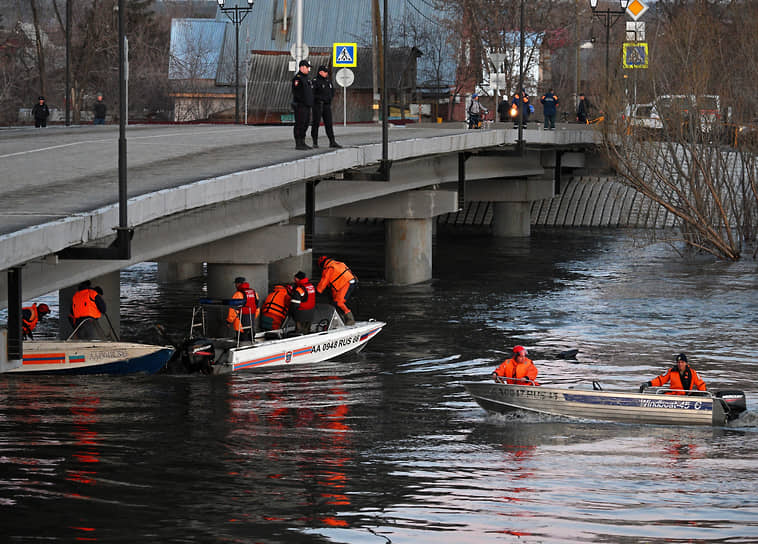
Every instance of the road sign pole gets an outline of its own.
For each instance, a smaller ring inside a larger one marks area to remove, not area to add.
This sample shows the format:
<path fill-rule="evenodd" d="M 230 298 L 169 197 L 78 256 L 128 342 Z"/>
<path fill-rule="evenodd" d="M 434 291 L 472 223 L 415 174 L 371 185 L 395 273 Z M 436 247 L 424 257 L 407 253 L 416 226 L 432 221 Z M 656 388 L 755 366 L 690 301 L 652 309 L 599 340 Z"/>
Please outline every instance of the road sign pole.
<path fill-rule="evenodd" d="M 343 87 L 343 127 L 346 127 L 346 118 L 347 114 L 346 103 L 346 91 L 347 87 Z"/>

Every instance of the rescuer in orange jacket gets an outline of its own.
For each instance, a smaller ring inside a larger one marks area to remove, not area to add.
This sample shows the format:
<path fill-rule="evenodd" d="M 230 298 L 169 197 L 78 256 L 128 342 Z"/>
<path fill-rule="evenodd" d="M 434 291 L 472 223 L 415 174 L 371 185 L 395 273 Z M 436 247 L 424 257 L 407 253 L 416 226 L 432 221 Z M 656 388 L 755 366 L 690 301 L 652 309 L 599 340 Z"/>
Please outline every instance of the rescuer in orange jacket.
<path fill-rule="evenodd" d="M 493 379 L 497 382 L 501 382 L 501 378 L 505 378 L 505 382 L 509 384 L 526 385 L 540 385 L 536 380 L 538 374 L 538 370 L 531 360 L 527 358 L 527 349 L 519 345 L 513 348 L 514 356 L 501 364 L 493 373 Z"/>
<path fill-rule="evenodd" d="M 330 288 L 333 301 L 335 304 L 344 314 L 345 324 L 350 325 L 355 323 L 354 317 L 350 309 L 346 306 L 346 302 L 356 287 L 357 279 L 350 269 L 342 262 L 322 256 L 318 259 L 318 263 L 322 270 L 320 280 L 316 288 L 317 293 L 323 293 L 327 286 Z"/>
<path fill-rule="evenodd" d="M 232 297 L 232 300 L 243 300 L 241 305 L 233 304 L 229 309 L 227 317 L 227 323 L 231 326 L 233 330 L 245 337 L 251 339 L 254 337 L 254 327 L 255 319 L 259 314 L 258 304 L 259 298 L 256 291 L 251 287 L 244 277 L 237 277 L 234 281 L 236 290 Z M 242 327 L 248 327 L 249 333 Z"/>
<path fill-rule="evenodd" d="M 91 287 L 90 279 L 79 284 L 76 292 L 73 296 L 71 306 L 70 321 L 76 332 L 75 337 L 79 339 L 87 339 L 104 338 L 105 336 L 99 324 L 99 320 L 106 311 L 106 304 L 102 296 L 104 291 L 99 287 Z"/>
<path fill-rule="evenodd" d="M 274 286 L 273 290 L 266 298 L 261 306 L 260 319 L 260 328 L 265 331 L 280 329 L 283 322 L 288 314 L 290 306 L 290 296 L 291 290 L 290 286 L 278 284 Z"/>
<path fill-rule="evenodd" d="M 688 364 L 686 355 L 683 352 L 676 356 L 676 364 L 668 370 L 665 374 L 657 376 L 653 380 L 643 383 L 640 387 L 639 392 L 642 393 L 646 387 L 660 387 L 669 382 L 670 391 L 667 394 L 685 395 L 689 391 L 696 389 L 700 391 L 706 391 L 706 384 Z"/>
<path fill-rule="evenodd" d="M 23 338 L 33 340 L 33 332 L 39 321 L 46 315 L 50 313 L 49 305 L 43 303 L 38 306 L 35 302 L 31 307 L 26 307 L 22 308 L 22 322 Z"/>
<path fill-rule="evenodd" d="M 311 323 L 313 320 L 315 306 L 316 292 L 315 288 L 307 277 L 304 272 L 300 271 L 295 274 L 290 303 L 290 310 L 296 323 L 295 332 L 305 334 L 311 333 Z"/>

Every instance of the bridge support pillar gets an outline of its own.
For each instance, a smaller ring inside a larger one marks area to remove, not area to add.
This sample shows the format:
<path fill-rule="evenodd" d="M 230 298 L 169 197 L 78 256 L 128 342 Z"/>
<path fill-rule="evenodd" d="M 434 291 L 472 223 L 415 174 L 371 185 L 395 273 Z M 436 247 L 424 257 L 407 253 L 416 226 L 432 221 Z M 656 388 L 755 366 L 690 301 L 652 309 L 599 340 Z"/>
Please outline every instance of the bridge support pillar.
<path fill-rule="evenodd" d="M 405 285 L 429 281 L 432 277 L 432 235 L 434 227 L 433 217 L 458 210 L 458 199 L 456 191 L 440 190 L 413 190 L 377 198 L 368 203 L 361 202 L 332 209 L 330 214 L 342 217 L 385 218 L 385 243 L 386 247 L 385 268 L 386 279 L 393 284 Z"/>
<path fill-rule="evenodd" d="M 170 282 L 183 281 L 192 278 L 203 276 L 203 263 L 158 261 L 158 278 L 160 282 Z"/>
<path fill-rule="evenodd" d="M 271 284 L 287 284 L 294 282 L 294 276 L 298 271 L 302 271 L 312 280 L 312 250 L 307 250 L 302 254 L 271 262 L 268 269 L 269 280 Z"/>
<path fill-rule="evenodd" d="M 244 277 L 251 287 L 255 289 L 262 301 L 268 293 L 268 264 L 244 264 L 240 263 L 234 264 L 208 263 L 207 270 L 207 293 L 209 298 L 231 298 L 235 290 L 234 279 L 239 276 Z"/>
<path fill-rule="evenodd" d="M 99 324 L 102 331 L 107 334 L 112 326 L 117 336 L 120 337 L 120 271 L 117 271 L 90 279 L 92 288 L 101 287 L 103 291 L 103 298 L 107 307 L 106 315 L 100 318 Z M 70 313 L 72 299 L 77 290 L 78 284 L 59 290 L 59 339 L 67 339 L 73 329 L 68 317 Z"/>
<path fill-rule="evenodd" d="M 530 202 L 494 202 L 493 211 L 492 232 L 495 237 L 526 237 L 530 236 L 530 214 L 531 206 Z"/>
<path fill-rule="evenodd" d="M 385 274 L 387 281 L 393 284 L 406 285 L 423 282 L 432 279 L 432 241 L 433 219 L 386 219 L 385 224 Z"/>

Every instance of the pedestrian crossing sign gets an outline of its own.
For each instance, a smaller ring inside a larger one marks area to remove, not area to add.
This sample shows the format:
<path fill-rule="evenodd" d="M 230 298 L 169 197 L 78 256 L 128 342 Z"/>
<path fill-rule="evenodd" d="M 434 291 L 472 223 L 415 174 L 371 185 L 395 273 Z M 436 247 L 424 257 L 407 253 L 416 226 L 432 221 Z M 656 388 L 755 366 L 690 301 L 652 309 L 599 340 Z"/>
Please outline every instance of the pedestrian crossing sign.
<path fill-rule="evenodd" d="M 648 68 L 648 44 L 645 42 L 628 42 L 623 44 L 623 67 L 626 69 L 643 69 Z"/>
<path fill-rule="evenodd" d="M 332 65 L 335 67 L 357 67 L 357 43 L 333 43 L 333 58 Z"/>

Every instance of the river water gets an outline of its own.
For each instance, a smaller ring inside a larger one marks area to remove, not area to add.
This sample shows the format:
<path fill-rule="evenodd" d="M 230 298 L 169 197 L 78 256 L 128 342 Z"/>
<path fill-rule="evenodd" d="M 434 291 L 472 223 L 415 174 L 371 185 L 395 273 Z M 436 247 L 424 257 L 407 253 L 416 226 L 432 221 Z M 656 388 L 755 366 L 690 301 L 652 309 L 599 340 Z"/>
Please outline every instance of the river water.
<path fill-rule="evenodd" d="M 756 262 L 684 261 L 668 247 L 639 247 L 629 231 L 539 230 L 527 241 L 445 236 L 435 243 L 434 280 L 421 286 L 395 287 L 382 283 L 383 254 L 381 237 L 366 236 L 316 241 L 318 250 L 348 261 L 362 280 L 353 307 L 358 317 L 384 319 L 389 325 L 359 354 L 317 365 L 223 376 L 132 376 L 128 377 L 0 378 L 0 522 L 4 542 L 330 543 L 639 542 L 758 542 L 758 387 L 755 383 L 758 342 L 758 286 Z M 660 372 L 683 350 L 710 387 L 745 390 L 749 412 L 726 428 L 664 427 L 564 421 L 549 418 L 487 416 L 464 391 L 461 382 L 484 379 L 516 343 L 527 346 L 545 384 L 598 380 L 607 388 L 633 389 Z M 152 342 L 152 323 L 161 322 L 178 334 L 187 324 L 192 301 L 204 293 L 201 279 L 160 285 L 154 265 L 142 264 L 122 272 L 122 336 Z M 559 351 L 579 348 L 576 360 L 559 359 Z"/>

